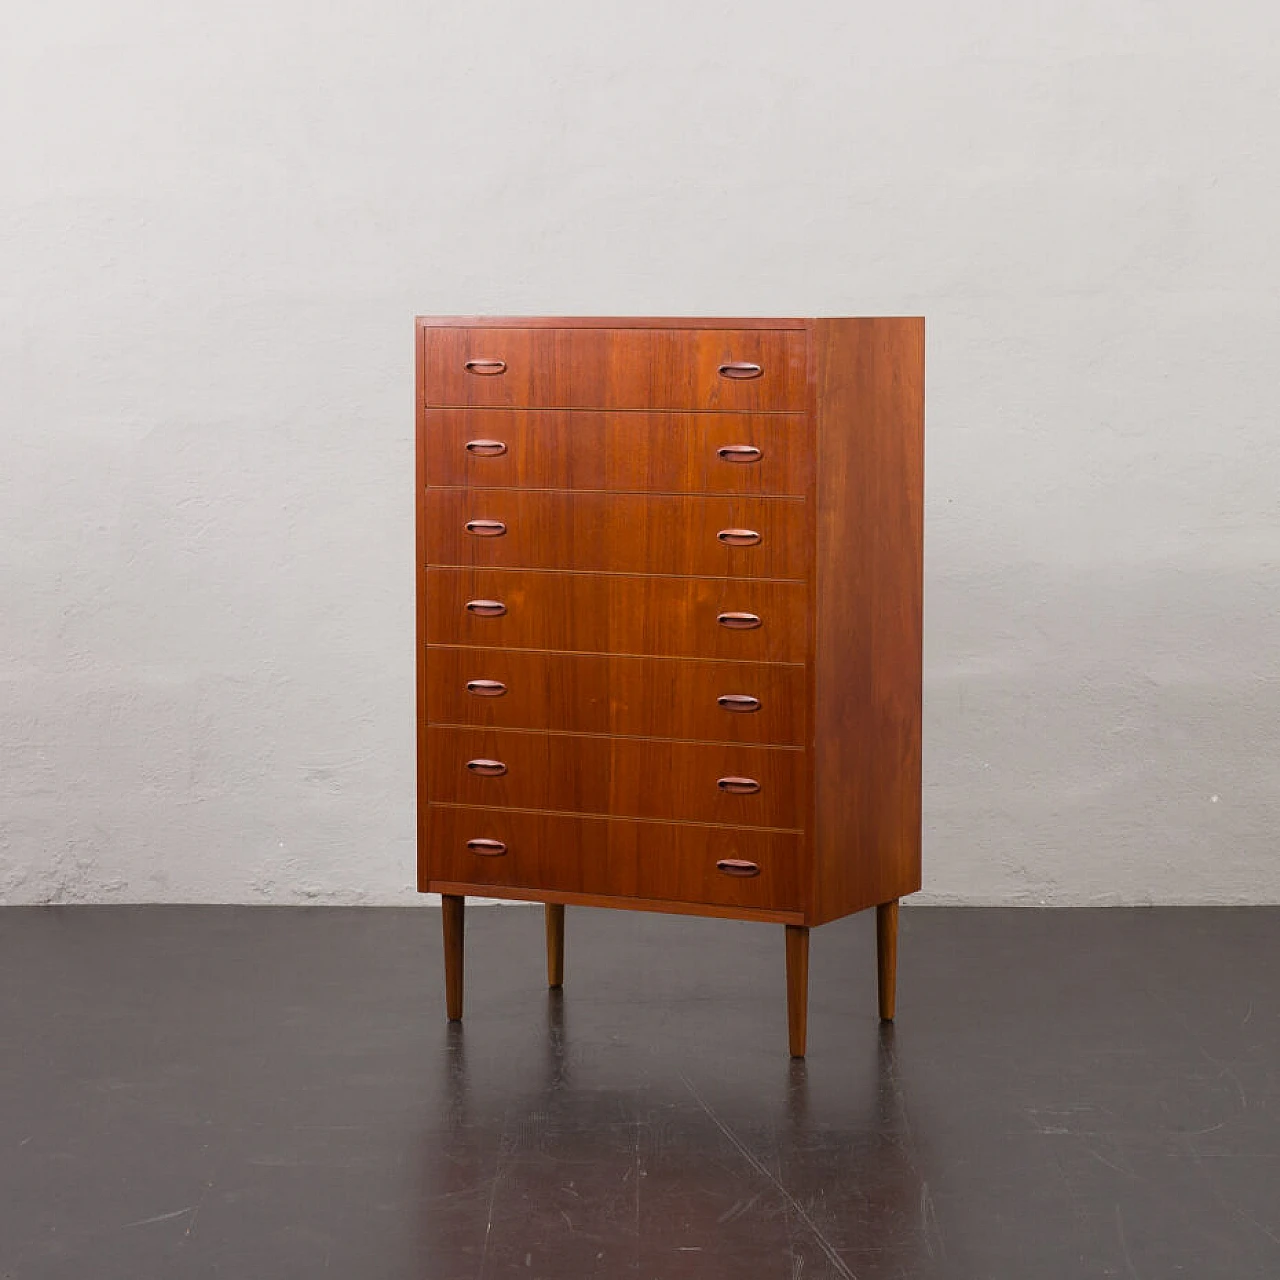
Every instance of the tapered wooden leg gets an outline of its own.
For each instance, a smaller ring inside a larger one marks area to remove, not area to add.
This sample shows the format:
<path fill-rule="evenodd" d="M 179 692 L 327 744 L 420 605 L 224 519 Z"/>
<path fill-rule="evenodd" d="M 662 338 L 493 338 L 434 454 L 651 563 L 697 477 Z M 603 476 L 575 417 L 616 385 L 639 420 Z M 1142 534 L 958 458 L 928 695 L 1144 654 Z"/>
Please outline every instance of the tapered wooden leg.
<path fill-rule="evenodd" d="M 553 904 L 549 903 L 545 905 L 546 924 L 547 973 L 548 987 L 557 988 L 562 987 L 564 975 L 564 944 L 565 908 L 563 904 Z"/>
<path fill-rule="evenodd" d="M 899 916 L 899 901 L 895 900 L 876 907 L 879 1008 L 880 1019 L 891 1022 L 895 1016 L 898 926 Z"/>
<path fill-rule="evenodd" d="M 804 926 L 786 925 L 786 963 L 788 1018 L 790 1053 L 793 1058 L 804 1058 L 806 1048 L 809 938 L 809 928 Z"/>
<path fill-rule="evenodd" d="M 463 1012 L 463 979 L 465 898 L 460 895 L 442 895 L 442 907 L 447 1018 L 451 1021 L 461 1021 Z"/>

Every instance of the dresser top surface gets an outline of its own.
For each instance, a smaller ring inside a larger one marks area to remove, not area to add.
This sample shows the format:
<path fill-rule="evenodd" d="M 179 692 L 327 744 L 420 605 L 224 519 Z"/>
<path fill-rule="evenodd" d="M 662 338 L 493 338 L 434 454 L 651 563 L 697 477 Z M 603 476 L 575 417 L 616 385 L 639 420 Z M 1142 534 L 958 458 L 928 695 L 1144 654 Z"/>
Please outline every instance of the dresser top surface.
<path fill-rule="evenodd" d="M 543 328 L 567 328 L 572 327 L 706 329 L 711 328 L 756 329 L 805 329 L 816 321 L 812 318 L 708 317 L 683 316 L 671 317 L 613 316 L 416 316 L 419 328 L 456 327 Z M 816 319 L 857 319 L 853 317 L 820 317 Z"/>

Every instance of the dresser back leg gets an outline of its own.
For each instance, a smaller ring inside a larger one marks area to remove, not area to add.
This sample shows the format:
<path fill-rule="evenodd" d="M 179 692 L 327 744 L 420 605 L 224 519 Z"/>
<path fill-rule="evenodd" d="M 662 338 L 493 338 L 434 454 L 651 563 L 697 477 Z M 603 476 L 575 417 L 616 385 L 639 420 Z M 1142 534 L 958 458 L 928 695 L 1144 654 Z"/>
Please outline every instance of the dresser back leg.
<path fill-rule="evenodd" d="M 879 1008 L 880 1019 L 891 1022 L 895 1016 L 898 926 L 899 916 L 899 901 L 895 900 L 876 907 Z"/>
<path fill-rule="evenodd" d="M 460 895 L 442 895 L 443 934 L 447 1017 L 451 1021 L 461 1021 L 463 1006 L 464 911 L 466 899 Z"/>
<path fill-rule="evenodd" d="M 809 927 L 786 924 L 786 964 L 788 1020 L 790 1053 L 793 1058 L 804 1058 L 806 1049 L 809 940 Z"/>
<path fill-rule="evenodd" d="M 565 908 L 563 904 L 547 903 L 545 907 L 546 924 L 547 975 L 548 987 L 557 988 L 562 987 L 564 976 L 564 944 Z"/>

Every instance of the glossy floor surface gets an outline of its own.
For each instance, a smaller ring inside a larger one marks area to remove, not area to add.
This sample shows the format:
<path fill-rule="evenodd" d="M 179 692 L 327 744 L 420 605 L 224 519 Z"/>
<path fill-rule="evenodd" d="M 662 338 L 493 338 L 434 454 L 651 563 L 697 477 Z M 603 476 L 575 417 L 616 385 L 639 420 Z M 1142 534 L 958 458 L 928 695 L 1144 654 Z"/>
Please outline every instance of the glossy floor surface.
<path fill-rule="evenodd" d="M 621 1277 L 708 1280 L 1107 1277 L 1265 1278 L 1280 1276 L 1280 910 L 1033 911 L 904 909 L 897 1028 L 882 1031 L 875 1018 L 873 919 L 864 915 L 813 932 L 808 1062 L 787 1058 L 781 927 L 569 909 L 565 992 L 544 989 L 541 910 L 471 907 L 467 921 L 467 1022 L 444 1023 L 438 909 L 10 908 L 0 913 L 0 1271 L 5 1280 L 349 1277 L 353 1280 Z"/>

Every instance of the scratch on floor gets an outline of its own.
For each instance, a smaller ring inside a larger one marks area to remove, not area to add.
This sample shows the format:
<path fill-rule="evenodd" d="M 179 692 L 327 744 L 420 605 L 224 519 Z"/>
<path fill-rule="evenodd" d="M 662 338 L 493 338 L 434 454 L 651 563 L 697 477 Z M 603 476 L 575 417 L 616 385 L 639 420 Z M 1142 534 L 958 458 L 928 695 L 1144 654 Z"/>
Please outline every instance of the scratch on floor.
<path fill-rule="evenodd" d="M 1184 1138 L 1191 1138 L 1201 1136 L 1221 1130 L 1226 1126 L 1226 1121 L 1221 1121 L 1216 1124 L 1197 1130 L 1184 1132 L 1180 1135 Z"/>
<path fill-rule="evenodd" d="M 920 1209 L 921 1229 L 926 1249 L 931 1260 L 935 1257 L 933 1238 L 936 1232 L 939 1236 L 939 1245 L 941 1242 L 938 1227 L 936 1207 L 927 1182 L 921 1182 Z"/>
<path fill-rule="evenodd" d="M 728 1210 L 717 1219 L 718 1224 L 724 1224 L 735 1220 L 747 1212 L 760 1198 L 761 1192 L 746 1201 L 739 1200 Z"/>
<path fill-rule="evenodd" d="M 1133 1280 L 1141 1280 L 1132 1259 L 1127 1243 L 1120 1206 L 1117 1202 L 1115 1209 L 1117 1231 L 1128 1273 Z"/>
<path fill-rule="evenodd" d="M 1247 1110 L 1248 1106 L 1247 1095 L 1243 1085 L 1238 1076 L 1232 1068 L 1209 1053 L 1203 1046 L 1197 1045 L 1199 1052 L 1213 1065 L 1219 1069 L 1219 1078 L 1226 1077 L 1234 1084 L 1239 1097 L 1242 1110 Z"/>
<path fill-rule="evenodd" d="M 194 1232 L 200 1212 L 205 1201 L 214 1184 L 211 1179 L 205 1186 L 196 1205 L 191 1208 L 192 1216 L 184 1234 L 187 1238 Z"/>
<path fill-rule="evenodd" d="M 1254 1227 L 1275 1244 L 1280 1245 L 1280 1237 L 1266 1226 L 1231 1201 L 1227 1199 L 1219 1192 L 1215 1192 L 1215 1198 L 1230 1212 L 1246 1223 Z"/>
<path fill-rule="evenodd" d="M 641 1183 L 644 1175 L 642 1159 L 642 1140 L 645 1124 L 644 1119 L 637 1119 L 636 1138 L 633 1167 L 635 1175 L 635 1230 L 638 1252 L 641 1230 Z"/>
<path fill-rule="evenodd" d="M 501 1171 L 501 1159 L 500 1154 L 496 1164 L 488 1204 L 486 1225 L 481 1254 L 479 1268 L 477 1274 L 483 1276 L 484 1269 L 492 1230 L 497 1190 Z"/>
<path fill-rule="evenodd" d="M 125 1224 L 125 1229 L 161 1222 L 177 1218 L 194 1211 L 196 1206 L 189 1206 L 182 1209 L 146 1218 Z"/>
<path fill-rule="evenodd" d="M 681 1073 L 680 1078 L 702 1110 L 753 1169 L 770 1183 L 812 1234 L 838 1274 L 846 1280 L 857 1280 L 857 1278 L 798 1201 L 758 1158 L 746 1146 L 703 1099 L 689 1079 Z"/>
<path fill-rule="evenodd" d="M 1126 1168 L 1113 1162 L 1105 1157 L 1088 1142 L 1083 1140 L 1083 1136 L 1079 1135 L 1086 1152 L 1092 1157 L 1105 1166 L 1127 1177 L 1138 1180 L 1138 1175 L 1130 1168 Z"/>

